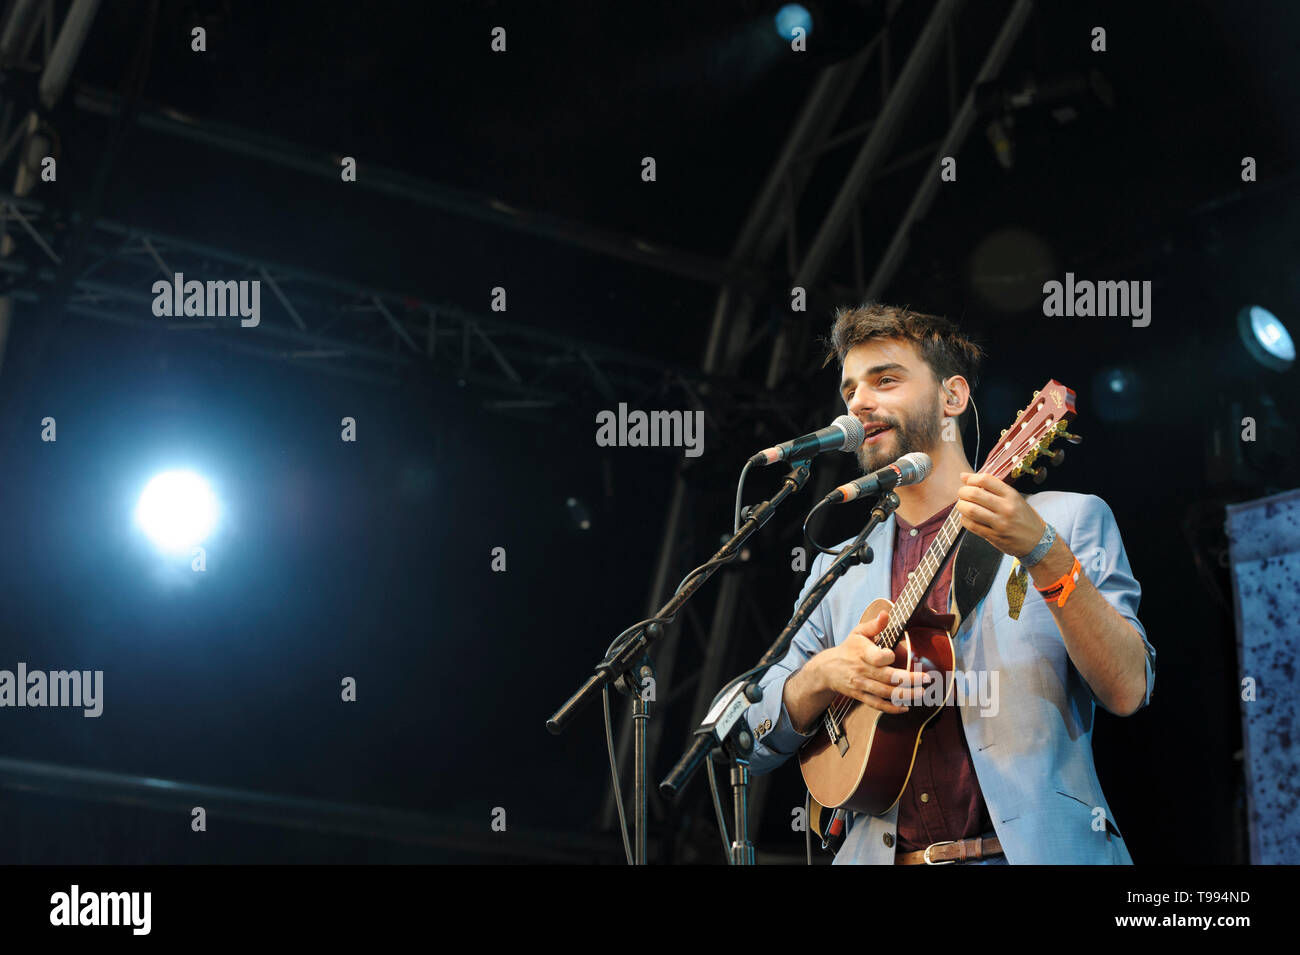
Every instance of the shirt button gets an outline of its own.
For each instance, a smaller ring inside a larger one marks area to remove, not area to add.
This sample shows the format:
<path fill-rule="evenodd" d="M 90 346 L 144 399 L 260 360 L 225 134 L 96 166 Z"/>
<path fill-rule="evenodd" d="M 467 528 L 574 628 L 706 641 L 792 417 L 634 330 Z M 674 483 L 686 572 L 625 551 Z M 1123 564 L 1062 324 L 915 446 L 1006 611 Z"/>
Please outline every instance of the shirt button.
<path fill-rule="evenodd" d="M 913 528 L 909 533 L 913 537 L 917 536 L 918 532 L 917 528 Z"/>
<path fill-rule="evenodd" d="M 919 796 L 922 803 L 928 803 L 930 797 L 928 793 L 923 793 Z"/>
<path fill-rule="evenodd" d="M 893 847 L 894 841 L 893 835 L 890 833 L 885 833 L 883 836 L 883 841 L 886 847 Z"/>

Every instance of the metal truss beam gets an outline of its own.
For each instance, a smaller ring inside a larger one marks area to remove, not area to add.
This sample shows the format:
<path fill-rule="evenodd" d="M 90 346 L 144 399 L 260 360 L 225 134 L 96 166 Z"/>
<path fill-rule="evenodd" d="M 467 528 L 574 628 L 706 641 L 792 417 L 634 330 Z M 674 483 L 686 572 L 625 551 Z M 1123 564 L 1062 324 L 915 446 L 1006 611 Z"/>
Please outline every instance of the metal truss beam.
<path fill-rule="evenodd" d="M 8 70 L 28 54 L 38 34 L 43 34 L 43 61 L 37 86 L 37 96 L 41 110 L 51 110 L 61 98 L 88 34 L 98 7 L 98 0 L 73 0 L 58 36 L 54 37 L 55 8 L 53 0 L 15 0 L 9 6 L 0 25 L 0 69 Z M 5 96 L 0 114 L 0 164 L 19 145 L 13 192 L 19 196 L 26 196 L 36 184 L 37 176 L 25 146 L 41 144 L 40 115 L 36 108 L 29 109 L 23 118 L 14 123 L 14 103 Z M 12 321 L 13 297 L 0 295 L 0 364 L 3 360 Z M 15 252 L 14 241 L 6 234 L 0 240 L 0 260 Z"/>
<path fill-rule="evenodd" d="M 465 382 L 485 393 L 484 408 L 512 416 L 528 416 L 569 404 L 582 395 L 674 395 L 696 406 L 702 393 L 743 412 L 768 415 L 780 410 L 781 400 L 757 385 L 466 310 L 447 302 L 429 302 L 398 291 L 373 287 L 269 261 L 255 259 L 199 242 L 103 219 L 86 226 L 86 265 L 75 279 L 65 307 L 74 314 L 144 330 L 194 336 L 204 343 L 329 374 L 394 386 L 407 374 L 428 374 Z M 28 254 L 0 260 L 2 291 L 16 299 L 39 304 L 52 294 L 60 262 L 57 223 L 39 200 L 0 194 L 0 234 L 26 237 Z M 162 318 L 152 315 L 153 282 L 171 281 L 178 272 L 188 279 L 262 282 L 259 325 L 243 328 L 238 318 Z"/>
<path fill-rule="evenodd" d="M 735 283 L 759 290 L 766 282 L 761 272 L 654 240 L 634 236 L 522 207 L 519 203 L 423 180 L 357 157 L 365 172 L 356 179 L 355 187 L 560 244 L 564 244 L 708 284 Z M 220 149 L 337 183 L 342 156 L 305 148 L 286 140 L 244 128 L 189 116 L 170 108 L 141 103 L 133 118 L 142 129 Z M 124 107 L 119 95 L 79 84 L 72 98 L 76 108 L 105 117 L 117 117 Z"/>
<path fill-rule="evenodd" d="M 977 115 L 975 93 L 977 87 L 994 79 L 1000 74 L 1006 59 L 1023 29 L 1033 7 L 1033 0 L 1017 0 L 1000 30 L 971 86 L 952 120 L 948 133 L 932 153 L 929 169 L 936 169 L 943 156 L 954 155 L 969 133 Z M 938 175 L 922 176 L 913 198 L 896 229 L 866 288 L 865 298 L 873 299 L 881 294 L 900 266 L 908 247 L 912 227 L 926 214 L 938 190 Z"/>

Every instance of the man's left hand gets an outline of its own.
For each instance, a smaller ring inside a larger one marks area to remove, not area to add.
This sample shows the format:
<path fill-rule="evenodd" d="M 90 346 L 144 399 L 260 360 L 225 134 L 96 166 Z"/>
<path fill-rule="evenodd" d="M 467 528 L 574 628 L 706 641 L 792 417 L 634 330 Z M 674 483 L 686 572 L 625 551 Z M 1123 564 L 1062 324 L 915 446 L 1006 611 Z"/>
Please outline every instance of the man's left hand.
<path fill-rule="evenodd" d="M 962 472 L 960 476 L 965 485 L 959 489 L 956 506 L 961 515 L 961 523 L 964 528 L 986 539 L 1001 552 L 1018 558 L 1026 555 L 1037 545 L 1046 527 L 1044 520 L 1029 506 L 1019 492 L 995 476 L 981 473 Z"/>

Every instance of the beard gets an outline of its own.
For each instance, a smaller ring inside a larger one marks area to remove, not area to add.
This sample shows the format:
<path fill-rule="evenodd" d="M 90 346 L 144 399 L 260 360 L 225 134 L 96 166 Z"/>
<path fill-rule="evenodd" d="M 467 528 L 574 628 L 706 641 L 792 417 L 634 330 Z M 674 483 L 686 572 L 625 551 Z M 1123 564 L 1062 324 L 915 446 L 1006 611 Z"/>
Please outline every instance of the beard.
<path fill-rule="evenodd" d="M 857 451 L 857 457 L 864 473 L 868 473 L 892 463 L 904 454 L 915 452 L 932 453 L 940 440 L 941 432 L 939 395 L 935 394 L 927 407 L 905 414 L 900 418 L 874 417 L 874 422 L 888 424 L 891 429 L 878 443 L 872 445 L 862 444 Z"/>

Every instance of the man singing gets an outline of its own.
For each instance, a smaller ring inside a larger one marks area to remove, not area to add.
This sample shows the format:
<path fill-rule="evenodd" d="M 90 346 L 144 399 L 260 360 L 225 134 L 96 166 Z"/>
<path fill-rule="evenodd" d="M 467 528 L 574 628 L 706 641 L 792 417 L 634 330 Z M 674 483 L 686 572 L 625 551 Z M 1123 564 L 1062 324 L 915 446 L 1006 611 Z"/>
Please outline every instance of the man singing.
<path fill-rule="evenodd" d="M 1155 653 L 1137 616 L 1140 597 L 1111 509 L 1096 495 L 1051 491 L 1023 495 L 998 478 L 974 472 L 955 433 L 964 431 L 982 352 L 945 319 L 881 304 L 837 312 L 827 358 L 841 364 L 841 397 L 868 434 L 857 455 L 865 473 L 916 450 L 929 454 L 934 466 L 924 482 L 896 489 L 901 506 L 867 538 L 876 559 L 848 570 L 796 635 L 788 654 L 762 677 L 763 699 L 746 713 L 757 742 L 750 767 L 761 774 L 781 764 L 812 736 L 824 711 L 843 696 L 889 715 L 906 711 L 894 701 L 923 705 L 922 675 L 894 667 L 894 652 L 874 645 L 888 614 L 859 624 L 862 611 L 877 597 L 897 598 L 954 506 L 964 527 L 1004 554 L 991 587 L 953 634 L 956 672 L 982 675 L 997 699 L 950 701 L 926 727 L 902 798 L 883 815 L 851 814 L 836 863 L 912 864 L 942 861 L 1025 864 L 1132 864 L 1098 781 L 1090 745 L 1096 703 L 1117 716 L 1129 716 L 1151 700 Z M 938 613 L 949 613 L 952 560 L 948 560 L 926 601 Z M 814 561 L 798 605 L 832 558 L 822 554 Z"/>

